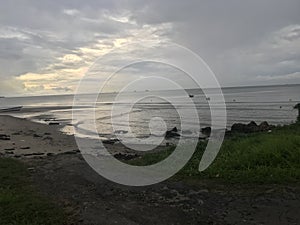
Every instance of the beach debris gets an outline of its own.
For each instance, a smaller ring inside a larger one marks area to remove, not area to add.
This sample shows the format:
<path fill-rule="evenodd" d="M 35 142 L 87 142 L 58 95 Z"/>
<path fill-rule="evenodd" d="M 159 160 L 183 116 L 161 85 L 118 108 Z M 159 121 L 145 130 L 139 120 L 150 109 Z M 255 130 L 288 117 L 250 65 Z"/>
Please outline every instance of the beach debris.
<path fill-rule="evenodd" d="M 178 131 L 177 127 L 174 127 L 174 128 L 170 130 L 165 133 L 165 138 L 171 138 L 178 137 L 181 135 L 177 133 L 179 132 Z"/>
<path fill-rule="evenodd" d="M 4 134 L 0 134 L 0 140 L 11 140 L 9 135 Z"/>

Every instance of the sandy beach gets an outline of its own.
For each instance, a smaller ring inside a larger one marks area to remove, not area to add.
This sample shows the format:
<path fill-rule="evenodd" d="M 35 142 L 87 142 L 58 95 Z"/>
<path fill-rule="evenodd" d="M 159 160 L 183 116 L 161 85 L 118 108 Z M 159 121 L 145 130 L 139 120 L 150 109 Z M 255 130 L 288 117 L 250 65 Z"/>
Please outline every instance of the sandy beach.
<path fill-rule="evenodd" d="M 2 156 L 16 158 L 27 164 L 32 179 L 40 192 L 48 196 L 65 209 L 72 217 L 72 224 L 82 224 L 87 225 L 98 224 L 210 224 L 298 224 L 300 220 L 298 209 L 300 198 L 299 185 L 227 185 L 204 180 L 197 182 L 192 182 L 169 180 L 153 186 L 139 188 L 127 187 L 113 183 L 101 177 L 90 168 L 80 155 L 73 136 L 67 136 L 58 130 L 62 127 L 35 123 L 24 119 L 20 119 L 8 116 L 0 116 L 0 133 L 3 140 L 0 141 L 0 152 Z M 117 152 L 125 151 L 117 144 L 110 147 Z"/>
<path fill-rule="evenodd" d="M 32 122 L 26 119 L 15 118 L 10 116 L 0 116 L 0 132 L 2 135 L 6 135 L 8 140 L 2 140 L 0 143 L 0 154 L 10 155 L 13 157 L 22 157 L 43 156 L 68 152 L 77 151 L 77 147 L 73 136 L 63 135 L 59 130 L 60 126 L 53 126 L 42 124 Z"/>
<path fill-rule="evenodd" d="M 53 155 L 64 154 L 79 154 L 80 152 L 76 143 L 74 135 L 67 135 L 59 130 L 64 129 L 64 125 L 48 125 L 52 123 L 50 121 L 48 124 L 36 123 L 27 119 L 17 118 L 6 115 L 0 115 L 0 137 L 2 134 L 2 139 L 0 142 L 0 154 L 4 155 L 8 157 L 21 158 L 44 157 Z M 138 155 L 128 148 L 117 142 L 113 141 L 106 141 L 105 145 L 110 152 L 117 157 L 133 157 Z M 164 146 L 160 146 L 153 151 L 158 151 L 165 148 Z M 139 155 L 144 153 L 140 152 Z"/>

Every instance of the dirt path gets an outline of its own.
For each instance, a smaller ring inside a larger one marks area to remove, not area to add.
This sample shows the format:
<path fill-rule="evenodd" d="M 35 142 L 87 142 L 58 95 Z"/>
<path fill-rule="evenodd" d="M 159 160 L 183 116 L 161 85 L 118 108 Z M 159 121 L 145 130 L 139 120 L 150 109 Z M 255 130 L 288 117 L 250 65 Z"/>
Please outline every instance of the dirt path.
<path fill-rule="evenodd" d="M 238 186 L 215 185 L 207 183 L 189 185 L 182 182 L 168 181 L 154 186 L 138 188 L 128 187 L 115 184 L 99 176 L 87 165 L 80 155 L 60 155 L 48 157 L 41 159 L 26 159 L 30 166 L 30 171 L 35 182 L 41 191 L 59 202 L 69 211 L 76 215 L 76 224 L 94 225 L 119 224 L 125 225 L 136 224 L 150 225 L 157 224 L 267 224 L 273 225 L 280 224 L 300 224 L 300 215 L 299 211 L 300 201 L 300 188 L 289 186 L 248 186 L 244 187 Z"/>

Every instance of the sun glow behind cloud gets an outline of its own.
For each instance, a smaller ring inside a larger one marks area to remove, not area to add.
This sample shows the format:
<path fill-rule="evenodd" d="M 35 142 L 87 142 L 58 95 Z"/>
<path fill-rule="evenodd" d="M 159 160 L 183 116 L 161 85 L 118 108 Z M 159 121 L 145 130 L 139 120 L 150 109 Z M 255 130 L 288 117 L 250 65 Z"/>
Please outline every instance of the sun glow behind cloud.
<path fill-rule="evenodd" d="M 119 48 L 124 45 L 143 42 L 147 41 L 149 43 L 159 43 L 167 39 L 160 36 L 159 33 L 164 32 L 172 27 L 168 24 L 162 24 L 164 25 L 152 26 L 143 26 L 139 28 L 135 28 L 129 31 L 122 37 L 116 37 L 114 36 L 103 39 L 95 40 L 95 42 L 85 46 L 74 49 L 71 53 L 66 54 L 54 59 L 55 63 L 51 63 L 40 69 L 40 72 L 31 72 L 22 74 L 14 78 L 16 80 L 23 84 L 25 93 L 29 94 L 33 93 L 38 94 L 50 94 L 62 92 L 65 93 L 74 93 L 78 84 L 78 83 L 87 71 L 90 66 L 94 63 L 94 61 L 108 53 L 114 49 Z M 133 51 L 142 51 L 142 49 L 130 49 Z M 106 66 L 113 66 L 113 62 L 106 64 Z M 101 77 L 101 73 L 106 71 L 101 71 L 96 75 Z M 122 19 L 122 23 L 128 22 L 129 20 Z M 120 60 L 116 55 L 116 60 Z M 115 91 L 113 89 L 106 91 Z M 87 86 L 87 93 L 89 89 Z"/>

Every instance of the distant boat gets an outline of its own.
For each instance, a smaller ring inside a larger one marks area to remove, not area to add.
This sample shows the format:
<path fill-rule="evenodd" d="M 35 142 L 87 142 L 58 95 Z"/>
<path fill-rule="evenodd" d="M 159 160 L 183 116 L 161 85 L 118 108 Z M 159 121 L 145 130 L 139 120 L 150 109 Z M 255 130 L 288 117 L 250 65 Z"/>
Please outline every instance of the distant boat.
<path fill-rule="evenodd" d="M 195 96 L 191 94 L 190 95 L 189 93 L 189 97 L 192 98 Z"/>
<path fill-rule="evenodd" d="M 16 107 L 4 108 L 0 108 L 0 112 L 16 112 L 20 111 L 23 107 L 24 106 L 20 106 Z"/>
<path fill-rule="evenodd" d="M 4 96 L 0 96 L 0 98 L 6 98 Z"/>

